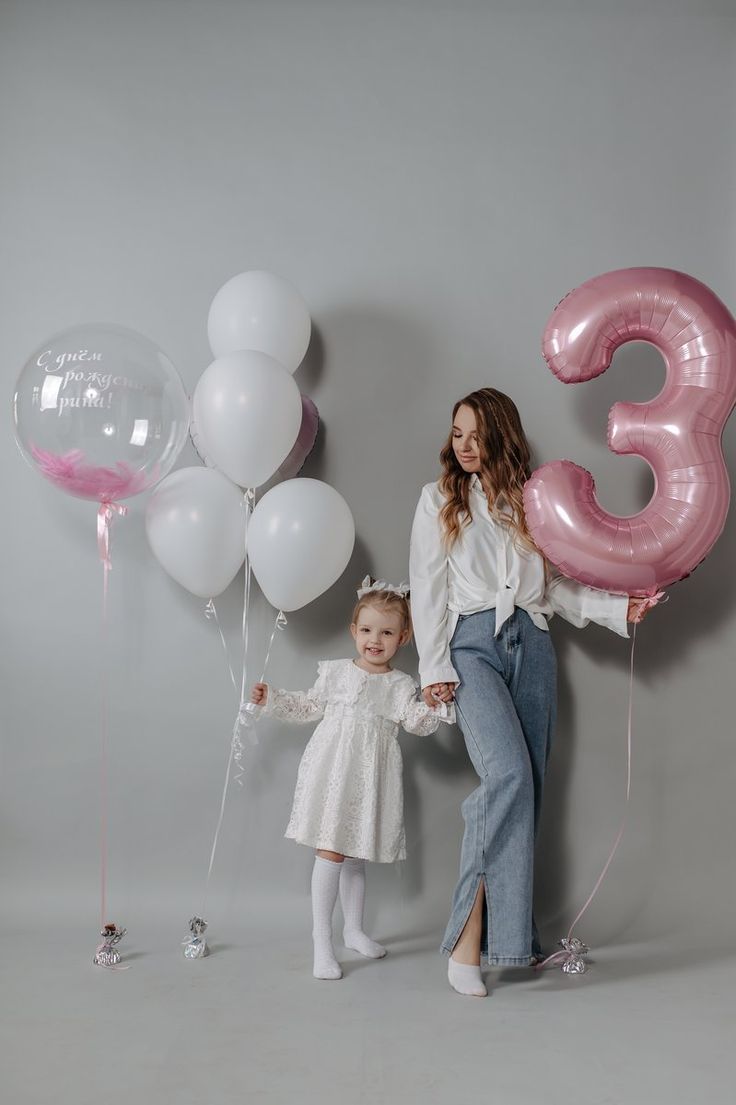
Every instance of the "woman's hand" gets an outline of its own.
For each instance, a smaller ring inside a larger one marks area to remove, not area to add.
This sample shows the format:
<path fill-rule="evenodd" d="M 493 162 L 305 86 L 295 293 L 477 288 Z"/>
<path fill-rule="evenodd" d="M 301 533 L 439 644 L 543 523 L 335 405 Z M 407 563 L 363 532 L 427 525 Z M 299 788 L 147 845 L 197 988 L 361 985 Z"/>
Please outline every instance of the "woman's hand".
<path fill-rule="evenodd" d="M 663 592 L 658 592 L 652 597 L 630 596 L 627 613 L 627 621 L 634 623 L 640 623 L 649 611 L 649 610 L 665 597 Z"/>
<path fill-rule="evenodd" d="M 251 701 L 258 705 L 265 705 L 268 694 L 268 685 L 264 683 L 258 683 L 253 686 L 251 693 Z"/>
<path fill-rule="evenodd" d="M 438 701 L 449 703 L 454 699 L 454 691 L 457 683 L 452 682 L 448 683 L 444 682 L 429 685 L 422 689 L 422 696 L 425 703 L 431 707 L 435 707 Z"/>

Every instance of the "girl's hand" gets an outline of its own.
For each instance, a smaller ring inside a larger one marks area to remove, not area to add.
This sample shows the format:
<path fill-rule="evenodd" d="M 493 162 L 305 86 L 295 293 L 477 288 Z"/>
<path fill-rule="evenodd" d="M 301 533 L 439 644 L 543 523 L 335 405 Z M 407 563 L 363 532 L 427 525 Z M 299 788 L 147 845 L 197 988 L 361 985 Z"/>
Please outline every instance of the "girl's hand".
<path fill-rule="evenodd" d="M 448 703 L 452 701 L 454 697 L 454 690 L 457 685 L 456 683 L 434 683 L 422 689 L 422 696 L 425 703 L 431 707 L 435 707 L 438 701 Z"/>
<path fill-rule="evenodd" d="M 251 701 L 258 705 L 265 705 L 268 694 L 268 685 L 264 683 L 256 683 L 252 689 L 251 696 Z"/>

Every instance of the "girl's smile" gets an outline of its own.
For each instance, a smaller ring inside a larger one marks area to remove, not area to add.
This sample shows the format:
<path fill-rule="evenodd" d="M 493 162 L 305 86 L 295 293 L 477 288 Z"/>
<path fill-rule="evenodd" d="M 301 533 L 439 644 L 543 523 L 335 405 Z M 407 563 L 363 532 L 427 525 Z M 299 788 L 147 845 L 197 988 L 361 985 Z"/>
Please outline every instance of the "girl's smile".
<path fill-rule="evenodd" d="M 382 610 L 378 607 L 366 605 L 361 608 L 357 623 L 351 624 L 351 632 L 355 641 L 359 658 L 357 665 L 367 671 L 377 673 L 391 671 L 389 663 L 405 639 L 402 629 L 402 621 L 398 612 Z"/>

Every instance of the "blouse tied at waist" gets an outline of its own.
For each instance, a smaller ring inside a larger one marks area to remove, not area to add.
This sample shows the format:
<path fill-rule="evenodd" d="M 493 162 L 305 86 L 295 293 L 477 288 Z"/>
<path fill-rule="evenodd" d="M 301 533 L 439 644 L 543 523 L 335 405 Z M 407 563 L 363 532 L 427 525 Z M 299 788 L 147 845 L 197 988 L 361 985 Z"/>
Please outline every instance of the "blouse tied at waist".
<path fill-rule="evenodd" d="M 419 656 L 420 686 L 443 682 L 460 682 L 451 661 L 450 643 L 459 616 L 496 609 L 495 633 L 497 637 L 516 607 L 525 610 L 538 629 L 548 630 L 547 619 L 556 612 L 581 629 L 592 620 L 627 638 L 627 596 L 615 595 L 579 584 L 547 566 L 539 552 L 521 546 L 498 512 L 491 512 L 477 475 L 472 477 L 470 488 L 470 518 L 462 525 L 459 537 L 453 545 L 446 545 L 439 514 L 445 501 L 437 483 L 424 485 L 416 510 L 410 543 L 410 579 L 414 630 Z"/>

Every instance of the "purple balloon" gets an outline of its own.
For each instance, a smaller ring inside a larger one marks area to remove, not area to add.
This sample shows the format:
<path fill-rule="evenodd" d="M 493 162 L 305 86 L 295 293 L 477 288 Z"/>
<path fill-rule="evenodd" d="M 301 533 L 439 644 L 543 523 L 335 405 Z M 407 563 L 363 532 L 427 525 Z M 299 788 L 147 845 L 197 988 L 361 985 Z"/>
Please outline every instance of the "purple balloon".
<path fill-rule="evenodd" d="M 736 320 L 708 287 L 684 273 L 660 268 L 630 268 L 607 273 L 586 282 L 563 299 L 548 321 L 543 338 L 543 353 L 551 371 L 566 384 L 587 381 L 605 372 L 618 347 L 629 341 L 648 341 L 660 350 L 666 363 L 666 379 L 660 394 L 645 403 L 616 403 L 609 413 L 608 446 L 615 454 L 640 456 L 650 464 L 656 481 L 653 497 L 643 510 L 629 518 L 610 514 L 600 506 L 591 474 L 569 460 L 555 461 L 536 470 L 524 488 L 524 504 L 530 532 L 540 549 L 564 574 L 589 585 L 614 592 L 648 595 L 688 575 L 708 554 L 723 530 L 731 492 L 721 442 L 724 427 L 736 401 Z"/>
<path fill-rule="evenodd" d="M 314 446 L 319 426 L 319 414 L 315 404 L 310 398 L 302 393 L 302 421 L 297 439 L 290 453 L 278 469 L 279 474 L 285 479 L 293 478 L 300 472 Z"/>

